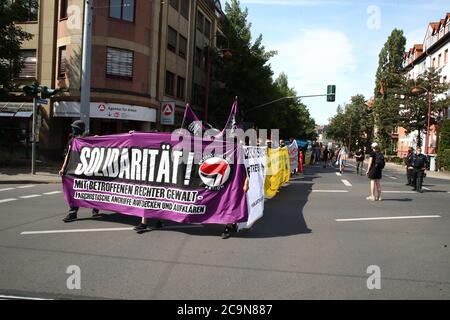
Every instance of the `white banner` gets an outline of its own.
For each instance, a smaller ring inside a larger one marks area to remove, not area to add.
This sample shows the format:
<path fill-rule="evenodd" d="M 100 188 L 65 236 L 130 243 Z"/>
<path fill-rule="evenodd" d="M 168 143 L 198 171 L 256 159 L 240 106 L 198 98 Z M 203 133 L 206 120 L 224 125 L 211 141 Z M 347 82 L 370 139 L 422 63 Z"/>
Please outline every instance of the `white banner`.
<path fill-rule="evenodd" d="M 153 108 L 130 105 L 106 103 L 96 103 L 90 102 L 90 117 L 93 118 L 128 120 L 151 122 L 156 122 L 156 110 Z M 53 106 L 53 113 L 54 117 L 73 117 L 75 118 L 80 117 L 80 102 L 64 101 L 59 102 L 55 102 Z"/>
<path fill-rule="evenodd" d="M 264 187 L 267 156 L 267 148 L 263 147 L 243 146 L 244 156 L 244 163 L 246 168 L 249 186 L 249 189 L 246 195 L 248 210 L 249 214 L 247 222 L 238 224 L 238 229 L 250 228 L 255 222 L 263 216 L 264 206 Z"/>
<path fill-rule="evenodd" d="M 288 147 L 290 159 L 290 163 L 291 173 L 296 171 L 295 170 L 298 168 L 299 162 L 298 164 L 299 158 L 299 149 L 296 140 L 293 140 L 293 141 Z"/>

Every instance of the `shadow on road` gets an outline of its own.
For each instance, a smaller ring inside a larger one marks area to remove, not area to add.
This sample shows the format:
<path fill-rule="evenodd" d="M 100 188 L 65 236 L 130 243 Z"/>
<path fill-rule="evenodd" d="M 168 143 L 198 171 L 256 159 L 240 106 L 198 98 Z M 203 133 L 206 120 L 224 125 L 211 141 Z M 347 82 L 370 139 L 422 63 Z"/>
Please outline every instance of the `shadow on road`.
<path fill-rule="evenodd" d="M 234 233 L 232 237 L 243 238 L 262 238 L 283 237 L 295 235 L 311 233 L 311 229 L 309 229 L 303 215 L 303 209 L 307 202 L 314 183 L 314 179 L 318 178 L 317 172 L 321 169 L 311 167 L 302 175 L 294 176 L 288 185 L 284 186 L 275 197 L 265 202 L 264 216 L 254 224 L 251 230 L 244 232 Z M 175 231 L 197 236 L 210 236 L 214 234 L 221 235 L 224 225 L 206 225 L 200 226 L 185 224 L 180 224 L 170 221 L 164 221 L 164 227 L 157 231 Z M 76 221 L 91 220 L 109 222 L 134 226 L 139 223 L 140 218 L 117 213 L 103 213 L 99 218 L 81 218 Z M 155 224 L 156 219 L 149 219 L 149 223 L 150 229 Z"/>

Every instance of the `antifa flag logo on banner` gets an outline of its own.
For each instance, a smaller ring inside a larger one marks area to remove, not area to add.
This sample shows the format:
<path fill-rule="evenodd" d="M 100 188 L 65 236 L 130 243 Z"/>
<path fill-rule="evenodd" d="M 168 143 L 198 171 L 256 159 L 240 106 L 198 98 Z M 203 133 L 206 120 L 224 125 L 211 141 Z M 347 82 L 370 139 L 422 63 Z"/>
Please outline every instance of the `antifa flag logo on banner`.
<path fill-rule="evenodd" d="M 217 157 L 213 157 L 206 160 L 202 163 L 199 168 L 199 175 L 204 184 L 211 189 L 217 189 L 222 187 L 227 181 L 230 175 L 231 170 L 230 165 L 225 159 Z"/>

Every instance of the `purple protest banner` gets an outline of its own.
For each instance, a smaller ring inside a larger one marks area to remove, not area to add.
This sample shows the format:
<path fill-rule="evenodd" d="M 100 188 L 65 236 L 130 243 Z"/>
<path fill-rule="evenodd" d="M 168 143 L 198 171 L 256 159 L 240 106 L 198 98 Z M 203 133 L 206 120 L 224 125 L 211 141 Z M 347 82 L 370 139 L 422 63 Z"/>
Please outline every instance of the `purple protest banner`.
<path fill-rule="evenodd" d="M 245 194 L 243 190 L 246 174 L 244 165 L 238 160 L 242 155 L 242 147 L 222 141 L 208 141 L 195 137 L 182 147 L 172 138 L 170 133 L 134 133 L 128 134 L 79 138 L 73 140 L 66 172 L 63 177 L 63 189 L 66 202 L 71 206 L 93 208 L 141 217 L 164 219 L 183 223 L 206 224 L 225 224 L 247 221 L 248 215 Z M 194 152 L 192 146 L 200 143 L 201 152 Z M 222 154 L 212 150 L 219 150 L 225 145 Z"/>

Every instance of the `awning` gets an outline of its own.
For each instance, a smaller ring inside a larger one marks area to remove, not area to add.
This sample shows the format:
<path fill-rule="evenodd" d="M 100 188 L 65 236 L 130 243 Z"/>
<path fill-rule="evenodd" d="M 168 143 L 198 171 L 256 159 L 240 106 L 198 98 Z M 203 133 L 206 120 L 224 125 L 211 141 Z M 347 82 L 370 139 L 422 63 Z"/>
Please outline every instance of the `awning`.
<path fill-rule="evenodd" d="M 8 117 L 27 118 L 31 117 L 33 113 L 33 103 L 25 102 L 0 102 L 0 117 Z"/>

